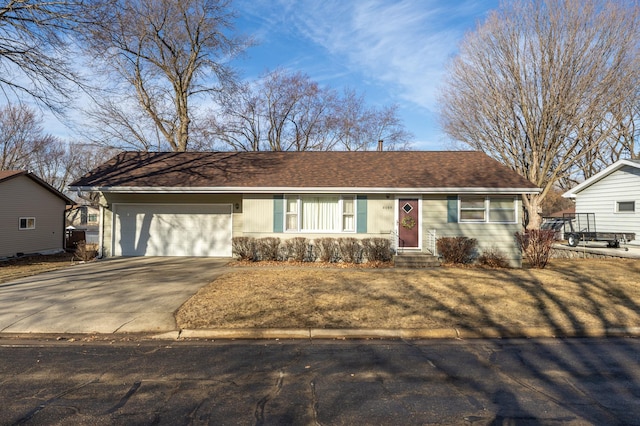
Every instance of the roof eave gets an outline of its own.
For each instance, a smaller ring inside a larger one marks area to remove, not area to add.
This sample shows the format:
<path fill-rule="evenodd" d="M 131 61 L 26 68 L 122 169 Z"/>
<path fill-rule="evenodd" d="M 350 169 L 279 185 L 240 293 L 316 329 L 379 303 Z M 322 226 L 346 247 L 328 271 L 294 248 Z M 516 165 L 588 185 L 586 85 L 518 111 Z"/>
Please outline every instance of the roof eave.
<path fill-rule="evenodd" d="M 630 166 L 636 168 L 640 168 L 640 163 L 630 160 L 626 159 L 622 159 L 617 161 L 598 173 L 594 175 L 580 184 L 568 191 L 562 194 L 562 197 L 567 198 L 576 198 L 577 194 L 578 193 L 602 179 L 623 167 L 624 166 Z"/>
<path fill-rule="evenodd" d="M 203 193 L 209 194 L 216 193 L 254 193 L 258 194 L 307 193 L 320 193 L 324 194 L 333 193 L 382 194 L 441 194 L 445 193 L 464 194 L 535 194 L 541 192 L 541 188 L 511 187 L 500 188 L 490 187 L 424 187 L 406 188 L 362 187 L 125 187 L 75 186 L 68 188 L 74 191 L 112 193 L 145 194 L 174 193 L 172 194 Z"/>

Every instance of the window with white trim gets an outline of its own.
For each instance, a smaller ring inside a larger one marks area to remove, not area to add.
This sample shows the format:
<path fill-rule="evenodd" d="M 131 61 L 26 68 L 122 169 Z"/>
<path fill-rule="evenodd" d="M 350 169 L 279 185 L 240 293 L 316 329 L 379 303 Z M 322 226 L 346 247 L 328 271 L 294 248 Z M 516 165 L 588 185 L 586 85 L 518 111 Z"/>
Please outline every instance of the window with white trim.
<path fill-rule="evenodd" d="M 517 223 L 516 201 L 516 197 L 497 197 L 469 196 L 467 197 L 460 197 L 459 210 L 460 208 L 459 222 L 482 223 Z"/>
<path fill-rule="evenodd" d="M 635 201 L 617 201 L 616 204 L 616 212 L 621 213 L 634 213 L 635 211 Z"/>
<path fill-rule="evenodd" d="M 23 217 L 19 218 L 19 229 L 22 230 L 28 230 L 35 229 L 35 218 L 33 217 Z"/>
<path fill-rule="evenodd" d="M 486 222 L 486 203 L 485 197 L 460 197 L 460 213 L 459 217 L 461 222 Z"/>
<path fill-rule="evenodd" d="M 285 231 L 294 232 L 356 232 L 356 224 L 355 196 L 320 195 L 292 195 L 285 198 Z"/>

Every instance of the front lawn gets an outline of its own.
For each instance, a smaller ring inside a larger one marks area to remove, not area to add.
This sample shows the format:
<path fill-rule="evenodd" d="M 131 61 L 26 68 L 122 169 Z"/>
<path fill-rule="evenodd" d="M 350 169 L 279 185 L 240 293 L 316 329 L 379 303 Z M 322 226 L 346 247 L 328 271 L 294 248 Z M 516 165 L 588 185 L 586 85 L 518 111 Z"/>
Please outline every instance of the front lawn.
<path fill-rule="evenodd" d="M 216 328 L 443 328 L 511 327 L 543 326 L 566 330 L 582 330 L 587 327 L 640 327 L 640 260 L 575 260 L 552 260 L 545 270 L 527 269 L 490 269 L 447 267 L 419 270 L 395 269 L 353 269 L 276 266 L 240 268 L 221 277 L 202 289 L 182 306 L 176 314 L 178 324 L 181 329 Z"/>

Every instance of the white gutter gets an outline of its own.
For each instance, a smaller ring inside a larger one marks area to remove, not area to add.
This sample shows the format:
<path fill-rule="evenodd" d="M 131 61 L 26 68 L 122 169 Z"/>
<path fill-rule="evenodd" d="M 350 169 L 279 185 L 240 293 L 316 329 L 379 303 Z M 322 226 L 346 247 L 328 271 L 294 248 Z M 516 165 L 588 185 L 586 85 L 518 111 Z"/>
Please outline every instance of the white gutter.
<path fill-rule="evenodd" d="M 442 194 L 446 193 L 465 194 L 526 194 L 535 194 L 541 192 L 541 188 L 499 188 L 483 187 L 479 188 L 459 187 L 393 188 L 349 187 L 69 187 L 73 190 L 89 192 L 118 193 L 172 193 L 176 194 L 199 193 L 251 193 L 262 194 L 273 193 L 277 194 L 296 193 L 312 193 L 327 194 L 331 193 L 378 194 Z"/>

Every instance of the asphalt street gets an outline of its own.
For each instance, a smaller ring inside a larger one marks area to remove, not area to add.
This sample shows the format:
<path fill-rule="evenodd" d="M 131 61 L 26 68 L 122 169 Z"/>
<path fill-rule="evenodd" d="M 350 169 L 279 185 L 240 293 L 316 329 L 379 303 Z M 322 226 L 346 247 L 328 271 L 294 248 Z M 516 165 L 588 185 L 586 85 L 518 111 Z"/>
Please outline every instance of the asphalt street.
<path fill-rule="evenodd" d="M 640 340 L 631 338 L 587 339 L 446 340 L 324 340 L 192 341 L 160 342 L 154 341 L 108 342 L 25 340 L 0 338 L 0 424 L 117 424 L 310 425 L 397 424 L 544 425 L 640 425 Z"/>

